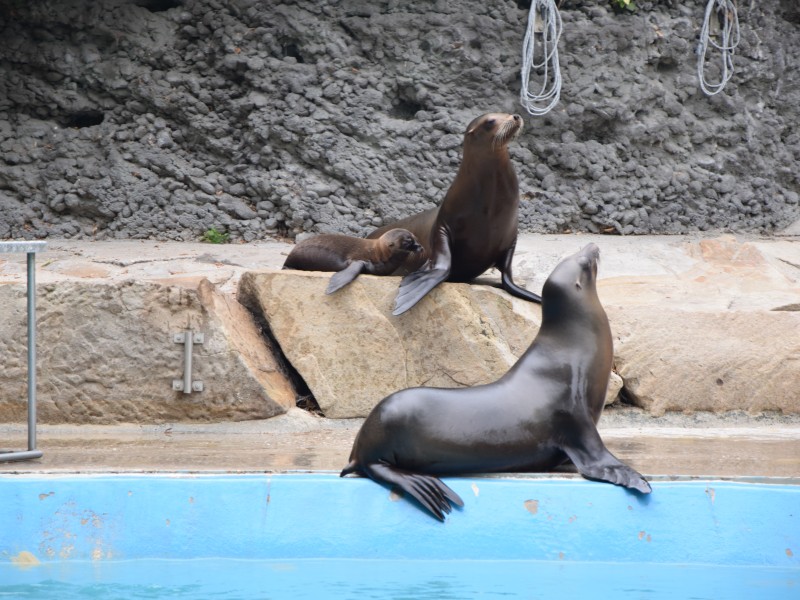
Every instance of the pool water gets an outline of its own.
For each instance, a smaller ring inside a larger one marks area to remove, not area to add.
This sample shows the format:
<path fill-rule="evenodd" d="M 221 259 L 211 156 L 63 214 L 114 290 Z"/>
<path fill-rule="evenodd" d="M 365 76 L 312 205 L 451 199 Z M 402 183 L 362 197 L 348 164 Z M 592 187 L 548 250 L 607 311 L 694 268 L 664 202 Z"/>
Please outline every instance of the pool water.
<path fill-rule="evenodd" d="M 800 595 L 800 571 L 791 568 L 702 565 L 630 564 L 591 562 L 400 560 L 296 559 L 288 560 L 189 559 L 184 560 L 141 559 L 128 561 L 49 563 L 23 569 L 6 565 L 0 566 L 0 598 L 79 600 L 181 599 L 185 600 L 338 599 L 412 600 L 422 598 L 451 599 L 481 598 L 572 599 L 729 599 L 743 597 L 762 599 L 797 599 Z"/>

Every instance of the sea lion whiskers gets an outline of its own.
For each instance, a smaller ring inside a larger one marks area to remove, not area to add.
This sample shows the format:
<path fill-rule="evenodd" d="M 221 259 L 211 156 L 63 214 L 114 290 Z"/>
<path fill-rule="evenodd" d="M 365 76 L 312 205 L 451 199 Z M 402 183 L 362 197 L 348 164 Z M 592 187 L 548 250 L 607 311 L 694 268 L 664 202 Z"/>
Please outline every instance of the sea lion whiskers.
<path fill-rule="evenodd" d="M 522 122 L 521 120 L 517 121 L 513 119 L 509 119 L 499 126 L 492 140 L 492 149 L 495 150 L 508 144 L 519 136 L 523 128 Z"/>

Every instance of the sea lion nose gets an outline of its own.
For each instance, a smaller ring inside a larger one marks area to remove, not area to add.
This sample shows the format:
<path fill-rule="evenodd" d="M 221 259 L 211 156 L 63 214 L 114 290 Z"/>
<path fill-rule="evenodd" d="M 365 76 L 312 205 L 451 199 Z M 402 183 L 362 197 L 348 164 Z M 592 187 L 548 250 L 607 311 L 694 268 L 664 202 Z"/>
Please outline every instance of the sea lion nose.
<path fill-rule="evenodd" d="M 522 120 L 521 116 L 518 114 L 514 114 L 512 117 L 515 122 L 518 122 Z"/>

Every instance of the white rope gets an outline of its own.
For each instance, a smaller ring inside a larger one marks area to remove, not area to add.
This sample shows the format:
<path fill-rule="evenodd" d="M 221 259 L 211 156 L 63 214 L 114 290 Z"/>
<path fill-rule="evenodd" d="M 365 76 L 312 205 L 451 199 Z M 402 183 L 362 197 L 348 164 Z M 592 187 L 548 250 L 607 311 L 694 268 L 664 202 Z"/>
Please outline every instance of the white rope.
<path fill-rule="evenodd" d="M 523 107 L 533 116 L 542 116 L 551 110 L 559 101 L 562 82 L 557 47 L 562 30 L 562 21 L 554 0 L 532 0 L 528 19 L 527 30 L 523 45 L 520 101 Z M 541 89 L 536 93 L 530 91 L 530 76 L 533 69 L 543 69 Z M 537 63 L 536 55 L 536 37 L 540 38 L 542 57 Z"/>
<path fill-rule="evenodd" d="M 733 57 L 735 49 L 739 42 L 739 27 L 738 14 L 733 0 L 709 0 L 706 9 L 697 51 L 698 55 L 697 71 L 701 89 L 707 96 L 712 96 L 722 91 L 733 74 Z M 709 45 L 721 53 L 720 80 L 716 83 L 709 83 L 705 78 L 706 56 Z M 710 31 L 710 22 L 713 15 L 717 17 L 719 24 L 718 42 L 711 38 Z"/>

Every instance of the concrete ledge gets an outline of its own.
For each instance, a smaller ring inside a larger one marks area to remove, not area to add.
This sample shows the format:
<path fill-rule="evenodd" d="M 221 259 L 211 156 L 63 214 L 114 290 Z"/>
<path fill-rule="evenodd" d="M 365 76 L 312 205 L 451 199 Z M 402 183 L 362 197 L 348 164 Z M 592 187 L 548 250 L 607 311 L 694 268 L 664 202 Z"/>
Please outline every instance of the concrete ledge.
<path fill-rule="evenodd" d="M 41 459 L 24 463 L 0 463 L 0 472 L 53 474 L 141 472 L 246 473 L 313 471 L 339 472 L 346 464 L 362 419 L 334 419 L 322 418 L 294 407 L 285 414 L 263 420 L 210 423 L 183 423 L 104 425 L 40 425 L 39 430 L 39 448 L 45 453 Z M 792 477 L 800 474 L 800 415 L 769 414 L 756 418 L 742 412 L 710 413 L 670 413 L 656 418 L 641 409 L 614 406 L 605 410 L 598 425 L 604 442 L 613 454 L 646 476 L 739 477 Z M 24 425 L 0 425 L 0 440 L 23 442 L 26 434 Z"/>

